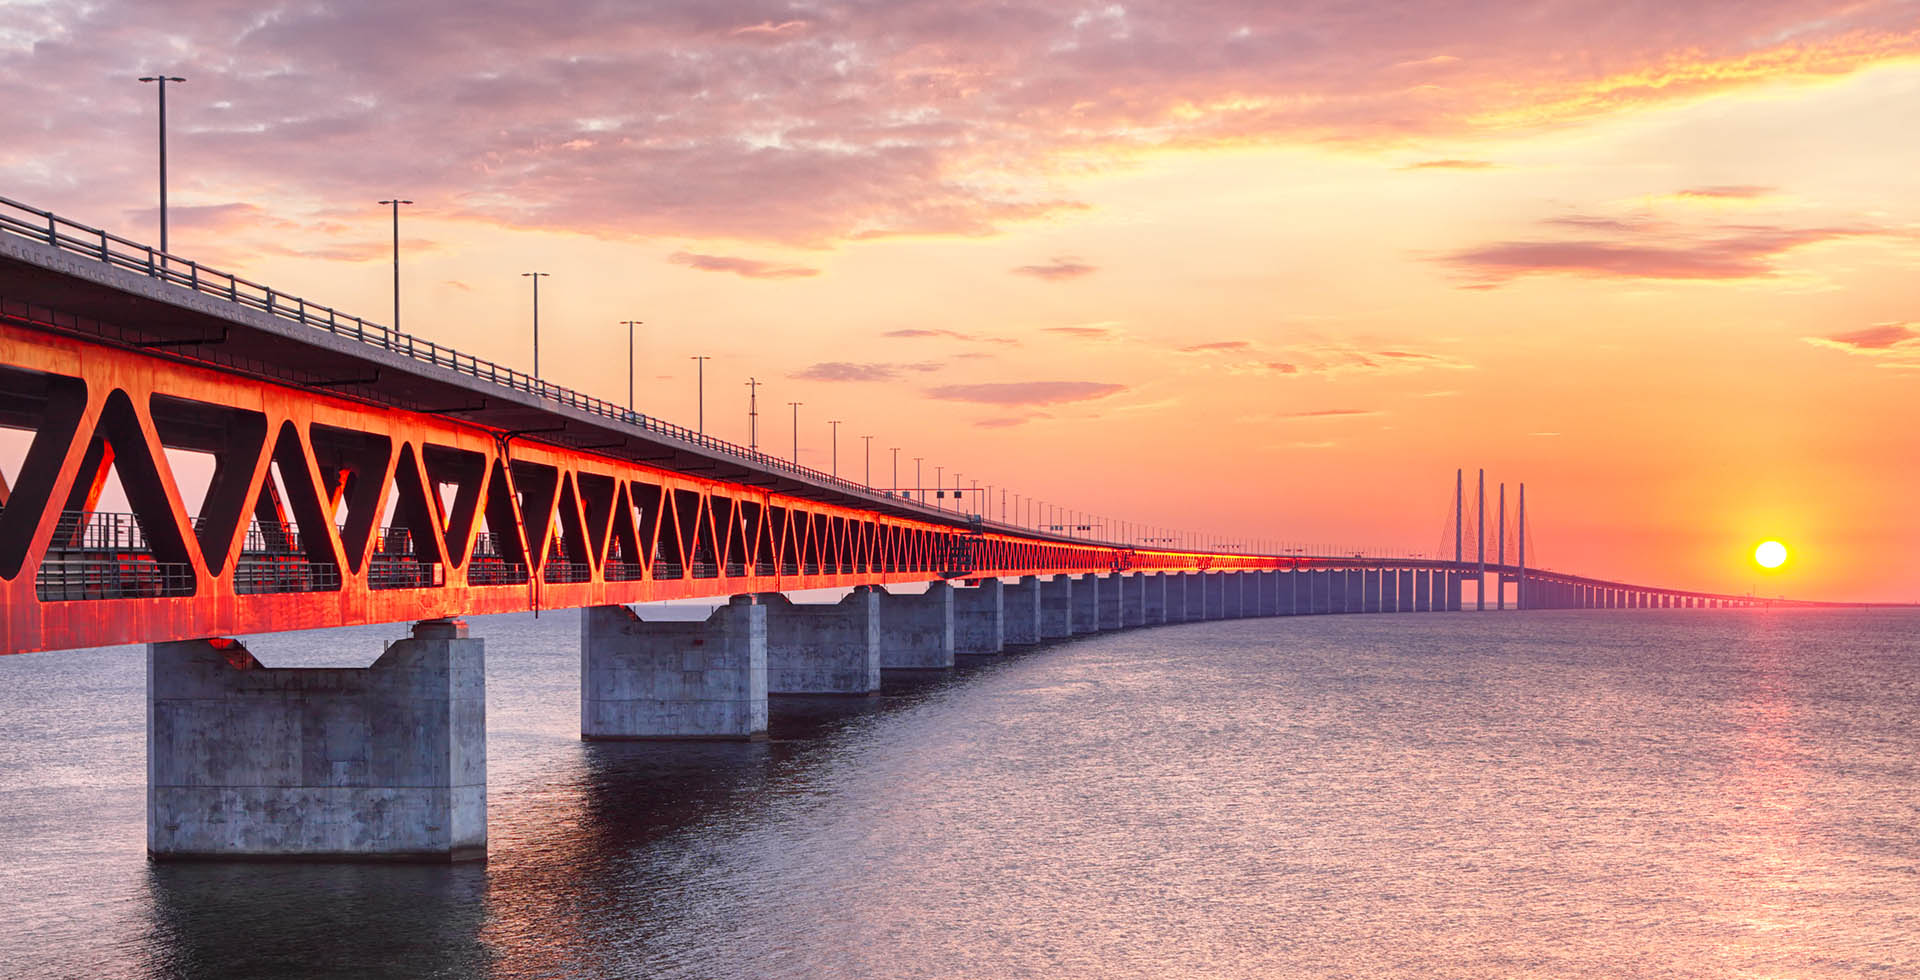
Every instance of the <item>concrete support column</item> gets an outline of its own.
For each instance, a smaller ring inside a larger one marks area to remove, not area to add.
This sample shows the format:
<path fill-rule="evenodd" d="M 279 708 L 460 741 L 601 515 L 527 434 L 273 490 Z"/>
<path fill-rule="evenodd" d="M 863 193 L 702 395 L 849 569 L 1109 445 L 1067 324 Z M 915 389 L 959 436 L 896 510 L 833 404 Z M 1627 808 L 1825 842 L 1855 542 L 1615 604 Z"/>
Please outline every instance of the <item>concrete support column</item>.
<path fill-rule="evenodd" d="M 1334 572 L 1334 576 L 1337 584 L 1336 594 L 1339 599 L 1334 611 L 1338 613 L 1350 613 L 1359 611 L 1361 607 L 1361 585 L 1356 569 L 1345 569 Z"/>
<path fill-rule="evenodd" d="M 1097 632 L 1101 629 L 1099 612 L 1101 596 L 1100 576 L 1091 573 L 1078 576 L 1075 580 L 1073 594 L 1072 630 L 1075 636 Z"/>
<path fill-rule="evenodd" d="M 953 590 L 955 611 L 954 626 L 954 650 L 956 654 L 975 655 L 998 655 L 1004 651 L 1005 621 L 1003 583 L 997 578 L 988 578 L 971 587 Z"/>
<path fill-rule="evenodd" d="M 1074 579 L 1067 575 L 1056 575 L 1051 579 L 1040 583 L 1042 599 L 1041 624 L 1040 629 L 1041 637 L 1046 640 L 1066 638 L 1073 635 Z"/>
<path fill-rule="evenodd" d="M 1396 612 L 1411 612 L 1414 608 L 1414 574 L 1412 570 L 1403 569 L 1395 573 L 1396 582 L 1395 589 L 1396 602 L 1395 607 Z"/>
<path fill-rule="evenodd" d="M 1177 577 L 1161 573 L 1154 573 L 1143 577 L 1142 600 L 1143 624 L 1150 625 L 1163 624 L 1170 621 L 1168 602 L 1170 581 Z"/>
<path fill-rule="evenodd" d="M 1280 615 L 1280 573 L 1274 569 L 1252 573 L 1256 586 L 1257 602 L 1254 611 L 1255 615 L 1268 617 Z"/>
<path fill-rule="evenodd" d="M 1378 569 L 1363 570 L 1364 596 L 1364 611 L 1368 613 L 1378 613 L 1382 611 L 1383 595 L 1385 588 L 1383 571 Z"/>
<path fill-rule="evenodd" d="M 1462 610 L 1463 577 L 1451 571 L 1446 573 L 1447 603 L 1447 611 L 1458 612 Z"/>
<path fill-rule="evenodd" d="M 587 607 L 581 611 L 581 732 L 585 739 L 747 739 L 764 737 L 767 727 L 767 608 L 744 594 L 717 609 L 704 622 L 645 622 L 625 605 Z"/>
<path fill-rule="evenodd" d="M 1201 575 L 1203 602 L 1203 618 L 1209 620 L 1222 619 L 1225 615 L 1226 587 L 1224 575 L 1219 572 Z"/>
<path fill-rule="evenodd" d="M 882 591 L 881 612 L 881 665 L 883 669 L 929 670 L 950 668 L 954 665 L 955 637 L 955 591 L 947 582 L 931 582 L 925 593 L 918 595 L 894 594 Z"/>
<path fill-rule="evenodd" d="M 1124 627 L 1123 608 L 1125 596 L 1126 575 L 1118 572 L 1099 578 L 1099 592 L 1098 627 L 1103 630 L 1114 630 Z"/>
<path fill-rule="evenodd" d="M 1434 573 L 1428 569 L 1415 570 L 1415 598 L 1414 611 L 1419 612 L 1429 612 L 1433 610 L 1432 600 L 1433 596 L 1432 586 Z"/>
<path fill-rule="evenodd" d="M 1245 614 L 1245 575 L 1240 572 L 1223 572 L 1218 577 L 1220 581 L 1221 605 L 1219 614 L 1221 618 L 1242 618 Z"/>
<path fill-rule="evenodd" d="M 1286 584 L 1282 587 L 1286 600 L 1286 608 L 1289 615 L 1305 615 L 1311 612 L 1311 603 L 1309 583 L 1310 573 L 1295 567 L 1285 572 Z"/>
<path fill-rule="evenodd" d="M 1003 643 L 1008 646 L 1032 645 L 1041 642 L 1042 596 L 1042 582 L 1037 576 L 1024 576 L 1014 585 L 1006 586 L 1003 592 Z"/>
<path fill-rule="evenodd" d="M 835 604 L 797 604 L 781 593 L 760 593 L 755 599 L 766 611 L 766 657 L 767 691 L 772 694 L 867 694 L 880 689 L 880 593 L 877 587 L 861 586 Z"/>
<path fill-rule="evenodd" d="M 222 639 L 158 643 L 148 645 L 147 788 L 148 852 L 152 858 L 340 858 L 436 861 L 485 860 L 487 843 L 484 645 L 458 619 L 416 622 L 409 638 L 396 641 L 368 668 L 265 668 L 238 641 Z"/>
<path fill-rule="evenodd" d="M 1308 578 L 1308 613 L 1317 615 L 1330 613 L 1332 609 L 1331 591 L 1332 587 L 1332 573 L 1328 570 L 1313 570 L 1306 573 Z"/>
<path fill-rule="evenodd" d="M 1150 581 L 1155 581 L 1158 577 L 1151 577 L 1143 573 L 1133 573 L 1124 577 L 1121 615 L 1123 627 L 1138 627 L 1146 624 L 1146 593 Z"/>

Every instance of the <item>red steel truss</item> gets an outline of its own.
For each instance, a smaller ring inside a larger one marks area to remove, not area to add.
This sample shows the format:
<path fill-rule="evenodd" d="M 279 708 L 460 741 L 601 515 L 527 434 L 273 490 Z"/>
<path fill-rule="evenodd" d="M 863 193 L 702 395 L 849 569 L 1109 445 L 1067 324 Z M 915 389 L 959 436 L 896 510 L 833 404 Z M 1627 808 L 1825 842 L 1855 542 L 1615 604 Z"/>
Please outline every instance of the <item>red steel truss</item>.
<path fill-rule="evenodd" d="M 1026 536 L 995 526 L 976 530 L 800 497 L 524 439 L 439 415 L 405 411 L 38 330 L 8 317 L 0 331 L 0 425 L 34 432 L 14 486 L 0 488 L 0 568 L 5 608 L 0 652 L 9 653 L 491 613 L 977 576 L 1280 567 L 1296 560 L 1149 550 Z M 203 499 L 190 509 L 172 467 L 193 453 L 211 469 Z M 124 490 L 129 514 L 102 513 L 97 506 L 110 467 Z"/>

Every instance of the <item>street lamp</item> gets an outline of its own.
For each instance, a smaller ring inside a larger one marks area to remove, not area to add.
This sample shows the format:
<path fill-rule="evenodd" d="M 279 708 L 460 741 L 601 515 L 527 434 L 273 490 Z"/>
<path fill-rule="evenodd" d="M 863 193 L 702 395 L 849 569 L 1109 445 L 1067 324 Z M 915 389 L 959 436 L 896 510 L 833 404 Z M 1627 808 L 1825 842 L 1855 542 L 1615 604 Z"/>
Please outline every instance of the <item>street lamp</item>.
<path fill-rule="evenodd" d="M 864 435 L 861 437 L 865 443 L 865 478 L 864 482 L 867 488 L 871 489 L 871 447 L 872 435 Z"/>
<path fill-rule="evenodd" d="M 621 322 L 629 328 L 629 409 L 630 413 L 635 410 L 634 377 L 636 356 L 635 341 L 635 328 L 645 321 L 630 320 Z"/>
<path fill-rule="evenodd" d="M 749 450 L 757 452 L 757 388 L 764 385 L 751 376 L 745 384 L 750 388 L 749 421 Z"/>
<path fill-rule="evenodd" d="M 915 489 L 918 493 L 920 502 L 924 505 L 924 491 L 922 483 L 922 462 L 925 457 L 914 457 L 915 465 Z"/>
<path fill-rule="evenodd" d="M 890 492 L 899 490 L 899 466 L 898 468 L 900 447 L 889 447 L 889 450 L 892 455 L 892 475 L 890 485 Z"/>
<path fill-rule="evenodd" d="M 696 360 L 698 368 L 697 377 L 697 434 L 704 436 L 704 362 L 711 358 L 707 355 L 694 355 L 690 358 Z"/>
<path fill-rule="evenodd" d="M 400 276 L 398 220 L 398 207 L 402 205 L 412 205 L 414 201 L 396 198 L 389 200 L 382 200 L 377 203 L 392 206 L 393 275 L 393 307 L 392 326 L 395 331 L 399 331 L 400 315 Z"/>
<path fill-rule="evenodd" d="M 550 276 L 550 273 L 538 272 L 522 273 L 523 277 L 531 277 L 533 286 L 533 377 L 537 380 L 539 376 L 539 336 L 538 332 L 539 292 L 538 286 L 541 278 Z"/>
<path fill-rule="evenodd" d="M 943 466 L 936 466 L 936 504 L 937 508 L 944 510 Z"/>
<path fill-rule="evenodd" d="M 787 403 L 793 408 L 793 450 L 792 461 L 798 466 L 798 433 L 797 410 L 803 403 L 795 401 Z"/>
<path fill-rule="evenodd" d="M 831 464 L 830 475 L 837 478 L 837 437 L 838 427 L 841 423 L 841 420 L 829 420 L 828 423 L 832 429 L 831 443 L 832 447 Z"/>
<path fill-rule="evenodd" d="M 141 83 L 157 83 L 158 93 L 158 122 L 159 222 L 159 247 L 163 255 L 168 252 L 166 107 L 165 92 L 167 83 L 183 83 L 186 79 L 176 76 L 157 75 L 138 78 Z"/>

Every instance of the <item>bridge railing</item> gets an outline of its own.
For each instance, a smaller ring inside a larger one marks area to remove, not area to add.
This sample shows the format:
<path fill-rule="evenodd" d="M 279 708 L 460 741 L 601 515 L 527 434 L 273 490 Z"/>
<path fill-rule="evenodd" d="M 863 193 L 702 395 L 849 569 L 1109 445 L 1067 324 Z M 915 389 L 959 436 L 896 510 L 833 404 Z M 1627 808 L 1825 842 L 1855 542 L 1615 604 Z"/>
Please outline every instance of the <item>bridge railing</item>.
<path fill-rule="evenodd" d="M 899 497 L 675 424 L 539 379 L 531 375 L 257 283 L 4 197 L 0 197 L 0 231 L 227 301 L 509 389 L 525 392 L 553 403 L 751 462 L 757 468 L 790 474 L 856 494 L 903 503 L 944 521 L 957 515 L 904 495 Z"/>

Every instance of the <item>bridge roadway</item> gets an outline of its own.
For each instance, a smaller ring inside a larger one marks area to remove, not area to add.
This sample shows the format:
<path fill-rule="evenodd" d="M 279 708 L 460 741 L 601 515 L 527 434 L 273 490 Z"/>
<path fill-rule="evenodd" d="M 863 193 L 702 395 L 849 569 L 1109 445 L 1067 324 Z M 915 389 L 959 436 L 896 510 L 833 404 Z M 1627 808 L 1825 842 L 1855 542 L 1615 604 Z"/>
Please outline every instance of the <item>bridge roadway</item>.
<path fill-rule="evenodd" d="M 955 658 L 1108 629 L 1245 616 L 1461 609 L 1462 585 L 1483 566 L 1459 561 L 1189 551 L 1089 540 L 961 515 L 757 453 L 0 198 L 0 426 L 31 434 L 13 484 L 0 486 L 0 653 L 149 643 L 149 850 L 155 857 L 485 857 L 484 654 L 459 615 L 582 607 L 582 735 L 589 738 L 752 738 L 765 734 L 767 694 L 871 694 L 886 669 L 947 669 Z M 264 668 L 231 635 L 410 620 L 415 628 L 364 670 Z M 1508 566 L 1486 566 L 1530 608 L 1745 605 L 1743 597 L 1654 589 Z M 733 597 L 702 623 L 643 622 L 631 604 L 703 597 Z M 794 605 L 783 593 L 828 588 L 852 590 L 836 605 Z M 109 471 L 125 493 L 128 514 L 98 509 Z M 190 504 L 179 475 L 198 472 L 206 487 Z"/>

